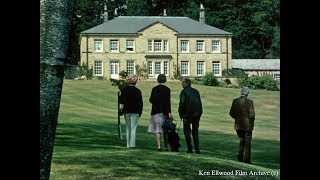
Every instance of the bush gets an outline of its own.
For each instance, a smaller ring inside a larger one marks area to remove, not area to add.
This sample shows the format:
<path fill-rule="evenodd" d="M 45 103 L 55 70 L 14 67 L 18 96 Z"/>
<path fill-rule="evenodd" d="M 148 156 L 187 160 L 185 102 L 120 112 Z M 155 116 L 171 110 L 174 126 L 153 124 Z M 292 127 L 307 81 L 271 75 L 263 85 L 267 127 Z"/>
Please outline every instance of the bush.
<path fill-rule="evenodd" d="M 264 75 L 260 76 L 253 76 L 248 78 L 244 81 L 243 81 L 242 85 L 245 85 L 252 89 L 263 89 L 275 91 L 279 90 L 277 83 L 278 82 L 271 77 L 273 76 L 267 75 Z"/>
<path fill-rule="evenodd" d="M 121 90 L 128 85 L 126 79 L 128 75 L 128 72 L 127 72 L 123 70 L 123 72 L 122 70 L 119 74 L 119 76 L 122 78 L 118 80 L 116 79 L 112 79 L 111 77 L 110 82 L 112 82 L 112 86 L 118 86 L 118 89 Z"/>
<path fill-rule="evenodd" d="M 204 75 L 202 82 L 203 80 L 204 85 L 209 86 L 218 86 L 219 84 L 219 82 L 213 74 L 214 73 L 206 73 L 205 76 Z"/>
<path fill-rule="evenodd" d="M 90 81 L 93 77 L 93 67 L 89 68 L 87 68 L 87 65 L 85 64 L 81 64 L 83 65 L 79 66 L 77 74 L 79 75 L 77 76 L 86 76 L 89 81 L 90 78 Z M 88 73 L 87 74 L 87 69 L 88 69 Z"/>

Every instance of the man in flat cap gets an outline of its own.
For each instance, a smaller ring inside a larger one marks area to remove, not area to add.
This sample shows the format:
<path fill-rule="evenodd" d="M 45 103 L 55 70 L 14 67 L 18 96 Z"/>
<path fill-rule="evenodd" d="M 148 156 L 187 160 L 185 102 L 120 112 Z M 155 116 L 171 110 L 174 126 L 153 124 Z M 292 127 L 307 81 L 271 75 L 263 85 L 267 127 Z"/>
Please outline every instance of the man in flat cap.
<path fill-rule="evenodd" d="M 240 92 L 241 96 L 233 100 L 231 108 L 229 114 L 235 121 L 234 124 L 234 128 L 240 140 L 239 148 L 237 156 L 238 160 L 245 163 L 251 164 L 251 148 L 252 132 L 254 127 L 255 113 L 253 102 L 251 99 L 247 98 L 247 97 L 249 93 L 249 88 L 245 86 L 243 86 Z"/>

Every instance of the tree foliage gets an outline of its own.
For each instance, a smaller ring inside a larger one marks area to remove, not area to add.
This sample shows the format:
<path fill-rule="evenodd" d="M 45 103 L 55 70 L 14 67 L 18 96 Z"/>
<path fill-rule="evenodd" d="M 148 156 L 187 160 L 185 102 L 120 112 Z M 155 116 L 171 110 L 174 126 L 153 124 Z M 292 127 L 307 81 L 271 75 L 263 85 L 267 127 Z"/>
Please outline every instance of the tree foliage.
<path fill-rule="evenodd" d="M 199 21 L 199 16 L 200 2 L 205 6 L 205 22 L 209 25 L 233 33 L 232 44 L 234 59 L 243 58 L 280 58 L 280 0 L 256 0 L 250 1 L 228 0 L 160 0 L 97 0 L 78 0 L 76 3 L 76 9 L 74 15 L 74 20 L 72 32 L 72 37 L 68 59 L 72 65 L 79 63 L 79 33 L 104 22 L 102 16 L 104 9 L 104 5 L 107 5 L 108 13 L 108 19 L 110 20 L 119 15 L 136 16 L 162 16 L 165 8 L 168 16 L 184 16 Z M 116 15 L 114 13 L 115 9 L 122 11 Z"/>

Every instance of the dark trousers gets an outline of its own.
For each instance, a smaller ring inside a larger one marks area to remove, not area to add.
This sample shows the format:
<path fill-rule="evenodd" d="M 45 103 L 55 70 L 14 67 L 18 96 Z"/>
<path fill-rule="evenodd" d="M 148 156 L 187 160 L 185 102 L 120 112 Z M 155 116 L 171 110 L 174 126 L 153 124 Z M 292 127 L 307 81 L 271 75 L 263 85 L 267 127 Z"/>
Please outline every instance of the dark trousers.
<path fill-rule="evenodd" d="M 198 132 L 199 124 L 200 119 L 183 119 L 184 137 L 185 135 L 186 142 L 188 149 L 188 151 L 192 151 L 191 134 L 192 132 L 192 136 L 195 150 L 198 151 L 200 150 L 199 145 L 199 136 Z M 192 126 L 192 130 L 191 128 L 190 126 Z"/>
<path fill-rule="evenodd" d="M 240 140 L 238 153 L 237 157 L 240 162 L 251 163 L 251 145 L 252 135 L 252 131 L 244 130 L 237 130 L 237 136 L 238 136 Z"/>
<path fill-rule="evenodd" d="M 164 143 L 164 147 L 167 148 L 168 148 L 168 131 L 165 129 L 163 129 L 163 133 Z"/>

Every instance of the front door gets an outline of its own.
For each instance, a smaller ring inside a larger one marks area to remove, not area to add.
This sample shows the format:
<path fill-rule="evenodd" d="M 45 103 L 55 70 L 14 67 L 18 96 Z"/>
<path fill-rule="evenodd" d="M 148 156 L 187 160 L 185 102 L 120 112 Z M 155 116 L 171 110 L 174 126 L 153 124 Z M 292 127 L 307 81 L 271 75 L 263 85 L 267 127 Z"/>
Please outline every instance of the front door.
<path fill-rule="evenodd" d="M 110 64 L 110 78 L 113 79 L 119 79 L 119 62 L 117 61 L 111 61 Z"/>

